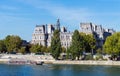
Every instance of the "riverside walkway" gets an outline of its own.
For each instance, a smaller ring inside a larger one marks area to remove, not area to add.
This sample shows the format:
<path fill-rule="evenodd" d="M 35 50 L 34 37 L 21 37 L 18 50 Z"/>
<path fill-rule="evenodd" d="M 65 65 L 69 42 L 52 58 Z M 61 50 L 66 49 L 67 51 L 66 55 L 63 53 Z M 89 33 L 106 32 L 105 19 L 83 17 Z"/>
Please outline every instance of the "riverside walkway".
<path fill-rule="evenodd" d="M 86 65 L 119 65 L 120 67 L 120 61 L 99 61 L 87 60 L 88 61 L 84 60 L 80 61 L 81 60 L 77 61 L 69 61 L 65 60 L 67 61 L 54 61 L 53 64 L 73 64 Z"/>
<path fill-rule="evenodd" d="M 20 60 L 20 59 L 24 60 L 33 61 L 43 61 L 47 63 L 48 62 L 52 62 L 56 60 L 50 55 L 31 55 L 33 54 L 24 55 L 10 54 L 0 54 L 0 62 L 4 62 L 5 63 L 11 60 L 16 60 L 16 59 Z"/>
<path fill-rule="evenodd" d="M 30 55 L 24 55 L 10 54 L 0 54 L 0 63 L 5 63 L 11 60 L 12 60 L 16 59 L 14 60 L 18 59 L 19 60 L 20 59 L 32 61 L 40 61 L 51 64 L 71 64 L 86 65 L 116 65 L 120 66 L 120 61 L 109 61 L 111 60 L 105 61 L 100 61 L 86 60 L 78 60 L 80 61 L 76 60 L 56 60 L 50 55 L 34 55 L 28 54 Z"/>

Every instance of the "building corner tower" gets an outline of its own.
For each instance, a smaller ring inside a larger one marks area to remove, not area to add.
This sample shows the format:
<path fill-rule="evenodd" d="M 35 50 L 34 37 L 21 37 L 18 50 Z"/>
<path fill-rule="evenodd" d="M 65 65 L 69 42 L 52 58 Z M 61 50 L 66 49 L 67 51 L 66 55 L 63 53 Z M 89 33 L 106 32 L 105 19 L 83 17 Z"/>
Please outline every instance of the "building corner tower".
<path fill-rule="evenodd" d="M 57 18 L 56 29 L 60 31 L 60 20 L 58 19 Z"/>

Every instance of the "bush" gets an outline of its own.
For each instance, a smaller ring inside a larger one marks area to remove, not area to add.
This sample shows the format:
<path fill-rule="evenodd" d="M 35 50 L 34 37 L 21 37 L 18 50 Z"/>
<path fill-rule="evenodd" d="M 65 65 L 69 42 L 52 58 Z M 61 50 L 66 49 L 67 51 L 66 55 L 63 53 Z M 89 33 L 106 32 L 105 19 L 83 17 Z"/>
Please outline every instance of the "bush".
<path fill-rule="evenodd" d="M 95 60 L 103 60 L 103 56 L 99 54 L 99 55 L 96 56 Z"/>
<path fill-rule="evenodd" d="M 93 56 L 91 55 L 86 55 L 85 58 L 85 60 L 93 60 Z"/>

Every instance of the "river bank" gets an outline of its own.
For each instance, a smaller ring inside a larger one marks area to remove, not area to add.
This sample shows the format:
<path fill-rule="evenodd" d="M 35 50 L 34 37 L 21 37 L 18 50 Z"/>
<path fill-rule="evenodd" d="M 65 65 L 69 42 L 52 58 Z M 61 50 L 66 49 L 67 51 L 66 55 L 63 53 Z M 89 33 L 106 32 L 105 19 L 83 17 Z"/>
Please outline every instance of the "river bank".
<path fill-rule="evenodd" d="M 52 56 L 48 55 L 11 55 L 5 54 L 3 55 L 4 54 L 0 55 L 0 63 L 6 63 L 12 60 L 18 60 L 16 59 L 20 60 L 35 61 L 41 61 L 45 63 L 46 64 L 70 64 L 85 65 L 116 65 L 120 66 L 120 61 L 109 61 L 111 60 L 107 61 L 100 61 L 86 60 L 81 60 L 77 61 L 71 60 L 55 60 Z"/>
<path fill-rule="evenodd" d="M 120 61 L 94 61 L 90 60 L 86 61 L 63 61 L 59 60 L 61 61 L 53 61 L 53 64 L 71 64 L 84 65 L 119 65 L 120 67 Z"/>
<path fill-rule="evenodd" d="M 18 62 L 23 63 L 21 62 L 28 64 L 28 63 L 39 62 L 51 63 L 52 62 L 56 60 L 50 55 L 38 55 L 28 54 L 24 55 L 10 54 L 0 54 L 0 63 L 6 63 L 13 62 L 20 63 Z"/>

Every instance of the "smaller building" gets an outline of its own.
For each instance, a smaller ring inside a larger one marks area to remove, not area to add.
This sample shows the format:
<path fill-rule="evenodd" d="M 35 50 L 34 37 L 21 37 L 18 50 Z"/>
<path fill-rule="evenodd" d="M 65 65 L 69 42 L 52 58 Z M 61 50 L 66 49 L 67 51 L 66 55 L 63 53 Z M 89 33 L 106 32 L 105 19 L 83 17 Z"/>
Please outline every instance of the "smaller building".
<path fill-rule="evenodd" d="M 60 36 L 61 44 L 63 47 L 67 48 L 71 45 L 72 39 L 72 37 L 73 33 L 71 32 L 60 32 Z"/>
<path fill-rule="evenodd" d="M 104 29 L 101 25 L 97 25 L 92 23 L 80 23 L 81 30 L 79 31 L 87 34 L 93 34 L 96 40 L 96 44 L 97 48 L 102 48 L 103 45 L 107 37 L 113 34 L 114 33 L 116 32 L 112 29 Z"/>

